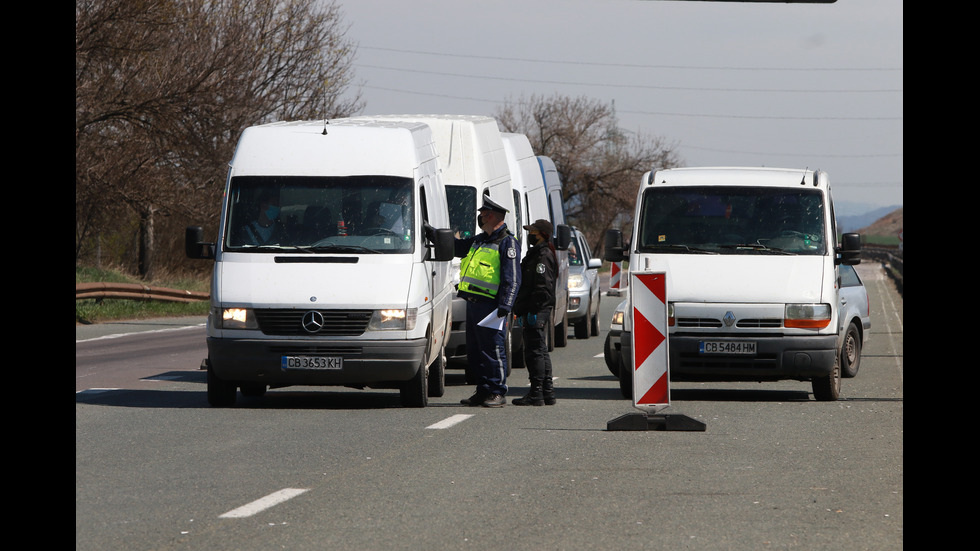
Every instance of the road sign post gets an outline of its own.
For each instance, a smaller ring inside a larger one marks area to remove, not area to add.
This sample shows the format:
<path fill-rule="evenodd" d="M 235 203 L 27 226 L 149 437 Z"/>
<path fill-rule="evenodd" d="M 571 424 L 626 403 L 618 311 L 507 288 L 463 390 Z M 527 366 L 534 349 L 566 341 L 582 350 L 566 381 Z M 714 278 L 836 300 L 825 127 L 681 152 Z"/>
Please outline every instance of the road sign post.
<path fill-rule="evenodd" d="M 621 284 L 622 278 L 622 262 L 611 262 L 609 294 L 613 294 L 617 297 L 620 293 L 622 288 Z"/>
<path fill-rule="evenodd" d="M 666 277 L 665 272 L 630 272 L 630 298 L 632 357 L 627 365 L 624 361 L 624 368 L 632 368 L 633 406 L 643 412 L 624 415 L 608 422 L 607 430 L 670 430 L 705 431 L 705 424 L 680 414 L 659 414 L 660 411 L 670 406 L 668 318 L 667 314 Z"/>

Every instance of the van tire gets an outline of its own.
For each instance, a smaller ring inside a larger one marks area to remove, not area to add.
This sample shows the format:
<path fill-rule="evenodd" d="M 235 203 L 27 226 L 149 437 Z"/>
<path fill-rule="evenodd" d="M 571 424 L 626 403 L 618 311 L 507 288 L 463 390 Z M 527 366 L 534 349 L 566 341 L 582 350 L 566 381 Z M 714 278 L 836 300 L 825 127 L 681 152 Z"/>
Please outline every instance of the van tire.
<path fill-rule="evenodd" d="M 213 369 L 209 364 L 207 372 L 207 399 L 209 404 L 213 407 L 229 407 L 235 404 L 237 396 L 237 388 L 235 384 L 222 380 L 214 374 Z"/>
<path fill-rule="evenodd" d="M 836 356 L 833 368 L 831 374 L 825 377 L 814 378 L 812 381 L 812 387 L 814 398 L 818 401 L 835 401 L 839 399 L 841 387 L 841 371 L 840 352 Z"/>
<path fill-rule="evenodd" d="M 403 407 L 410 407 L 423 408 L 427 406 L 428 390 L 428 368 L 425 357 L 423 357 L 416 374 L 410 380 L 403 382 L 400 386 L 400 401 Z"/>
<path fill-rule="evenodd" d="M 427 383 L 428 392 L 427 393 L 429 397 L 442 397 L 445 392 L 445 373 L 446 365 L 445 346 L 442 346 L 439 354 L 430 366 Z"/>
<path fill-rule="evenodd" d="M 619 384 L 621 393 L 624 398 L 631 400 L 633 399 L 633 379 L 632 366 L 627 364 L 627 360 L 621 354 L 620 358 L 619 371 Z"/>
<path fill-rule="evenodd" d="M 852 378 L 856 376 L 859 370 L 862 347 L 862 343 L 860 334 L 856 325 L 852 322 L 849 326 L 845 336 L 840 355 L 841 373 L 842 377 L 847 378 Z"/>

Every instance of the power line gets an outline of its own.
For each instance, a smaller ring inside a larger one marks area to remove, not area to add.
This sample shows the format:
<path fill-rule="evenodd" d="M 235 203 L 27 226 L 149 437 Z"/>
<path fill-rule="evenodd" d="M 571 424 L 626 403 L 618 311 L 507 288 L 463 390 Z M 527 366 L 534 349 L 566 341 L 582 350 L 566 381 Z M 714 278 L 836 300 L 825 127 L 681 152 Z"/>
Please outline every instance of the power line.
<path fill-rule="evenodd" d="M 899 93 L 904 91 L 900 89 L 832 90 L 798 89 L 757 89 L 735 88 L 718 88 L 667 86 L 620 84 L 558 81 L 551 80 L 527 79 L 445 72 L 361 64 L 359 67 L 375 69 L 444 76 L 462 78 L 492 80 L 515 82 L 586 86 L 597 86 L 607 88 L 626 88 L 681 91 L 741 92 L 790 93 Z"/>
<path fill-rule="evenodd" d="M 360 45 L 358 49 L 385 51 L 421 55 L 426 55 L 472 59 L 481 59 L 501 61 L 575 65 L 582 65 L 608 67 L 619 67 L 653 69 L 717 70 L 748 71 L 884 71 L 903 71 L 903 68 L 816 68 L 786 67 L 735 67 L 713 66 L 671 65 L 659 65 L 616 63 L 607 61 L 599 62 L 552 60 L 491 56 L 410 50 L 401 48 L 390 48 Z"/>

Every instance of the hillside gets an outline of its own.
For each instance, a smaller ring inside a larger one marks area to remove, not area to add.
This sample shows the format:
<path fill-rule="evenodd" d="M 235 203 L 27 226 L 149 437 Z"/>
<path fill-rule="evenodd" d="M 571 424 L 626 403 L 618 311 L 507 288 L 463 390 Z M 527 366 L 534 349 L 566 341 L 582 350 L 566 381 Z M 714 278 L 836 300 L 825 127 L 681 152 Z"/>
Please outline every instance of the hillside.
<path fill-rule="evenodd" d="M 856 231 L 863 235 L 872 235 L 894 237 L 897 239 L 898 233 L 903 227 L 903 206 L 880 218 L 868 226 L 867 226 Z"/>

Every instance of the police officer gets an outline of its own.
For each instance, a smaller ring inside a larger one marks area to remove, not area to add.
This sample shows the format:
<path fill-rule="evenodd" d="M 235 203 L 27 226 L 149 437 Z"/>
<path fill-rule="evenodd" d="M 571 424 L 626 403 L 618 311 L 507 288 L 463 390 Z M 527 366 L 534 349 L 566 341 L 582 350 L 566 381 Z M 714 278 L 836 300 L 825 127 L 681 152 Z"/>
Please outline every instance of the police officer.
<path fill-rule="evenodd" d="M 530 381 L 530 390 L 524 397 L 514 399 L 512 404 L 537 406 L 555 404 L 551 362 L 545 335 L 552 318 L 552 312 L 556 304 L 555 285 L 557 270 L 557 258 L 552 240 L 553 226 L 548 220 L 540 219 L 531 224 L 523 226 L 528 232 L 528 243 L 532 245 L 521 264 L 521 285 L 514 308 L 514 312 L 522 326 L 525 360 Z"/>
<path fill-rule="evenodd" d="M 509 321 L 521 280 L 517 241 L 503 222 L 507 209 L 485 196 L 477 223 L 484 232 L 472 238 L 456 240 L 456 256 L 463 257 L 460 267 L 460 281 L 457 295 L 466 300 L 466 325 L 467 379 L 476 381 L 476 393 L 460 402 L 471 406 L 502 407 L 506 402 L 506 333 L 509 329 Z M 504 321 L 500 329 L 480 323 L 489 317 L 491 321 L 501 316 Z"/>

